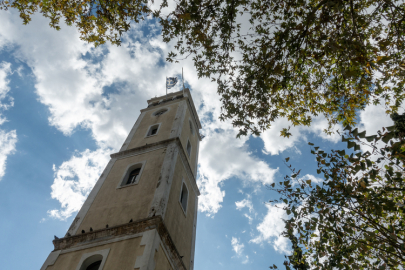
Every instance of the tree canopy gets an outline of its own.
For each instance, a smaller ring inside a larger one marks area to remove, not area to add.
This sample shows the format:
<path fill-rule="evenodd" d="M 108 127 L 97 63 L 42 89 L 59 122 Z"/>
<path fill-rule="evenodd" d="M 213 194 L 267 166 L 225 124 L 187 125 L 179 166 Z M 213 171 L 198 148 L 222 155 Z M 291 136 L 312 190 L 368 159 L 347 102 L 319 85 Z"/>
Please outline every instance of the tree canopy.
<path fill-rule="evenodd" d="M 130 29 L 131 20 L 136 23 L 152 15 L 160 20 L 164 42 L 176 42 L 175 50 L 168 55 L 167 61 L 176 61 L 184 57 L 192 57 L 199 76 L 210 78 L 217 82 L 222 105 L 221 119 L 230 119 L 239 130 L 239 135 L 257 134 L 269 128 L 277 118 L 286 117 L 292 125 L 310 125 L 314 116 L 323 115 L 329 120 L 328 133 L 336 123 L 355 125 L 357 112 L 369 104 L 384 104 L 388 114 L 397 112 L 404 99 L 405 51 L 404 43 L 405 23 L 405 2 L 398 0 L 248 0 L 180 0 L 175 2 L 175 8 L 170 10 L 166 0 L 158 6 L 147 0 L 94 1 L 90 0 L 78 1 L 13 0 L 0 2 L 3 9 L 17 8 L 25 24 L 29 22 L 33 13 L 40 12 L 50 19 L 50 26 L 58 29 L 61 18 L 69 25 L 74 25 L 79 29 L 82 39 L 99 46 L 107 41 L 120 45 L 120 36 Z M 282 136 L 290 136 L 288 129 L 283 129 Z"/>
<path fill-rule="evenodd" d="M 291 264 L 295 269 L 300 269 L 307 264 L 311 265 L 311 269 L 402 269 L 405 264 L 405 184 L 404 179 L 405 159 L 405 116 L 394 115 L 395 126 L 384 129 L 376 135 L 367 136 L 365 131 L 360 133 L 355 129 L 347 128 L 347 132 L 342 136 L 342 140 L 347 143 L 349 152 L 342 150 L 336 150 L 329 153 L 325 152 L 318 147 L 312 147 L 311 151 L 316 157 L 318 164 L 318 173 L 323 175 L 324 181 L 320 183 L 312 183 L 310 179 L 301 178 L 298 172 L 291 168 L 292 174 L 285 177 L 284 181 L 269 187 L 280 194 L 280 199 L 273 201 L 279 205 L 290 215 L 290 219 L 285 221 L 286 228 L 283 234 L 287 238 L 295 237 L 293 244 L 293 254 L 286 263 L 287 270 Z"/>
<path fill-rule="evenodd" d="M 339 122 L 345 125 L 354 125 L 356 121 L 356 113 L 367 105 L 381 103 L 387 106 L 387 113 L 396 112 L 404 98 L 404 61 L 405 5 L 404 1 L 378 0 L 266 0 L 230 0 L 226 1 L 212 0 L 183 0 L 178 3 L 177 8 L 168 19 L 162 21 L 164 41 L 177 40 L 177 51 L 170 54 L 167 60 L 171 61 L 180 55 L 192 55 L 199 75 L 213 78 L 218 84 L 218 91 L 222 98 L 223 108 L 222 119 L 231 119 L 242 135 L 252 132 L 257 134 L 266 129 L 279 117 L 286 117 L 292 125 L 310 125 L 313 116 L 324 115 L 329 121 L 329 129 Z M 281 135 L 288 136 L 288 131 L 284 130 Z"/>

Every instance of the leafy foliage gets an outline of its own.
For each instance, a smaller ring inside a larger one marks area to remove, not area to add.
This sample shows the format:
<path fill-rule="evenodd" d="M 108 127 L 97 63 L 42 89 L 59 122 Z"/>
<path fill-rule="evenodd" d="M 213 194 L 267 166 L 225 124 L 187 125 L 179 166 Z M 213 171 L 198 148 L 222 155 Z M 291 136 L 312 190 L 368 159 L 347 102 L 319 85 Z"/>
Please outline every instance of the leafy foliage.
<path fill-rule="evenodd" d="M 285 202 L 284 210 L 292 217 L 286 223 L 285 237 L 291 238 L 292 233 L 297 236 L 297 243 L 294 248 L 305 248 L 306 252 L 300 257 L 289 256 L 289 260 L 292 265 L 301 262 L 305 262 L 317 269 L 401 269 L 405 263 L 405 205 L 404 201 L 405 195 L 404 168 L 405 147 L 403 122 L 404 116 L 393 115 L 396 122 L 395 126 L 385 129 L 377 135 L 366 136 L 366 132 L 359 133 L 357 129 L 347 128 L 345 133 L 342 137 L 343 142 L 347 142 L 348 149 L 353 149 L 351 155 L 344 150 L 327 153 L 314 146 L 311 151 L 316 157 L 318 164 L 318 174 L 323 174 L 325 180 L 320 185 L 314 184 L 309 180 L 300 178 L 299 173 L 290 167 L 293 172 L 291 176 L 286 176 L 284 182 L 280 182 L 278 187 L 272 184 L 271 189 L 276 191 L 281 195 L 280 199 L 274 202 Z M 360 151 L 361 146 L 370 151 Z"/>
<path fill-rule="evenodd" d="M 18 10 L 22 19 L 24 24 L 28 24 L 31 20 L 31 16 L 38 11 L 44 16 L 50 19 L 49 25 L 57 30 L 60 30 L 60 21 L 62 17 L 67 25 L 75 25 L 79 30 L 81 35 L 81 39 L 93 43 L 97 46 L 109 41 L 113 44 L 121 45 L 121 35 L 130 29 L 130 21 L 138 22 L 145 19 L 151 12 L 148 6 L 148 0 L 121 0 L 117 1 L 111 0 L 103 0 L 99 1 L 93 0 L 85 0 L 81 1 L 69 0 L 60 1 L 54 0 L 16 0 L 4 1 L 0 1 L 0 9 L 5 9 L 14 8 Z"/>
<path fill-rule="evenodd" d="M 217 82 L 223 105 L 222 119 L 231 119 L 233 123 L 240 131 L 239 135 L 245 135 L 250 132 L 257 134 L 266 129 L 279 117 L 286 117 L 292 125 L 310 125 L 313 116 L 324 115 L 329 121 L 328 133 L 335 123 L 341 122 L 345 125 L 352 125 L 356 123 L 356 112 L 368 104 L 381 102 L 387 106 L 387 113 L 396 112 L 404 98 L 404 61 L 405 5 L 404 1 L 386 0 L 307 0 L 250 0 L 182 0 L 177 3 L 177 8 L 166 18 L 162 18 L 163 34 L 165 42 L 177 40 L 176 51 L 169 54 L 168 61 L 174 61 L 181 55 L 192 55 L 199 76 L 211 78 Z M 285 128 L 281 134 L 285 136 L 292 135 Z"/>

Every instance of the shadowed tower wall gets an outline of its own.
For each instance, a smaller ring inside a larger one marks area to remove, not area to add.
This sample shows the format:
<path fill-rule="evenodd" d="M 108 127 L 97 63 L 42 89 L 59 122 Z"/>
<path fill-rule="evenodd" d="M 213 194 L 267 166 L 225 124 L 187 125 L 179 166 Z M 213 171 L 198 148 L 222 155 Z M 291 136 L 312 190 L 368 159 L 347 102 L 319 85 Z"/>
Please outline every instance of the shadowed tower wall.
<path fill-rule="evenodd" d="M 180 91 L 148 100 L 148 107 L 143 109 L 119 152 L 112 154 L 108 164 L 64 237 L 53 241 L 55 248 L 50 254 L 40 270 L 126 270 L 135 269 L 146 270 L 193 269 L 198 200 L 199 192 L 196 181 L 199 145 L 201 138 L 199 132 L 201 126 L 189 90 Z"/>

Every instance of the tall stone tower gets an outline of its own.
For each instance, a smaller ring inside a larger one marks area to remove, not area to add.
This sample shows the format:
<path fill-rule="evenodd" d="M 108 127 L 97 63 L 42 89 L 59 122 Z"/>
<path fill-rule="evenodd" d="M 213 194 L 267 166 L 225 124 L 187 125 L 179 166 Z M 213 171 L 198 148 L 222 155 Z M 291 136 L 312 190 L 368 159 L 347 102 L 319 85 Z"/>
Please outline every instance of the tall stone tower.
<path fill-rule="evenodd" d="M 198 197 L 200 193 L 196 184 L 196 179 L 201 126 L 189 89 L 148 100 L 148 107 L 142 110 L 140 115 L 119 152 L 111 155 L 111 159 L 64 237 L 53 240 L 54 248 L 40 270 L 128 270 L 132 269 L 147 270 L 162 270 L 193 269 L 197 214 Z"/>

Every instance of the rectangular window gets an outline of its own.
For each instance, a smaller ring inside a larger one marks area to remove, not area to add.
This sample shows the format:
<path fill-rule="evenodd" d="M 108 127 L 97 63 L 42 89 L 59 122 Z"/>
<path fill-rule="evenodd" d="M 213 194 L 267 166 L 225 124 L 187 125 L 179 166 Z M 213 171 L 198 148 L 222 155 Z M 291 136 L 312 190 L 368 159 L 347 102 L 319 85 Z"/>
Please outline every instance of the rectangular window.
<path fill-rule="evenodd" d="M 184 182 L 183 181 L 182 188 L 180 199 L 180 203 L 184 211 L 185 213 L 187 209 L 188 194 L 188 191 L 186 186 Z"/>
<path fill-rule="evenodd" d="M 148 134 L 147 132 L 147 137 L 150 136 L 156 135 L 158 132 L 160 124 L 157 124 L 152 126 L 149 128 Z"/>

